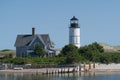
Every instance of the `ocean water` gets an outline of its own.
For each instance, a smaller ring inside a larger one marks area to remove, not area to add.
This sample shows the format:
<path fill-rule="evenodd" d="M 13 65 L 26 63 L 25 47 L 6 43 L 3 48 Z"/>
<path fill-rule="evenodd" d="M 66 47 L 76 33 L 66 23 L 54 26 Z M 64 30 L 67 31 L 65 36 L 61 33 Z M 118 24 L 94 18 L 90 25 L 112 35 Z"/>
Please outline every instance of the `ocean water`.
<path fill-rule="evenodd" d="M 69 73 L 59 74 L 46 74 L 32 73 L 0 73 L 0 80 L 120 80 L 120 72 L 98 72 L 92 73 L 94 72 L 90 73 L 86 72 L 88 73 L 81 72 L 83 73 L 71 73 L 67 74 Z"/>

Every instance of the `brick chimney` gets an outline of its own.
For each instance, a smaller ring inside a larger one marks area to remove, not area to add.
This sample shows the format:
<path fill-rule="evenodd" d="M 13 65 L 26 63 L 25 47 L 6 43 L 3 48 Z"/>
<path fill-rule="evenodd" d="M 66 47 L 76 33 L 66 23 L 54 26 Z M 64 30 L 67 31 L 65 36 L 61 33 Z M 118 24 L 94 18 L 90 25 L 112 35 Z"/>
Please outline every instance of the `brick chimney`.
<path fill-rule="evenodd" d="M 36 35 L 35 34 L 35 28 L 33 26 L 32 31 L 32 36 Z"/>

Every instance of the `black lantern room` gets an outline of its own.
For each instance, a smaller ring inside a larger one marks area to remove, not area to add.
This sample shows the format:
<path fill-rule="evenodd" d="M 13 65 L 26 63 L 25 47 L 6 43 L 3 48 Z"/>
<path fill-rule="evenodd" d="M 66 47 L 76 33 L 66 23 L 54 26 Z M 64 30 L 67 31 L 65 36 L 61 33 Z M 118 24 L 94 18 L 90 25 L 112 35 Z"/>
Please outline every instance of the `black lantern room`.
<path fill-rule="evenodd" d="M 78 21 L 78 20 L 74 15 L 73 18 L 70 19 L 70 28 L 79 28 Z"/>

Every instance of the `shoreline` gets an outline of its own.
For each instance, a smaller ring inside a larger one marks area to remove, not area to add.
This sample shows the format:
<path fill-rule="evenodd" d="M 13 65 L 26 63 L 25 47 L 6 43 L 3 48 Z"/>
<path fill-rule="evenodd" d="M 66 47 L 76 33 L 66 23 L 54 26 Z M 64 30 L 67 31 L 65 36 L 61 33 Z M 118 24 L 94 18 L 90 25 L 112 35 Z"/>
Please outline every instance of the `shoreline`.
<path fill-rule="evenodd" d="M 29 69 L 17 70 L 12 69 L 4 70 L 0 70 L 0 72 L 11 73 L 41 73 L 41 74 L 47 71 L 46 70 L 45 68 L 43 69 Z"/>
<path fill-rule="evenodd" d="M 40 68 L 34 69 L 36 68 L 30 69 L 23 69 L 23 67 L 16 67 L 12 69 L 9 69 L 5 68 L 4 70 L 0 70 L 0 72 L 13 73 L 33 73 L 48 74 L 58 74 L 67 73 L 82 72 L 120 72 L 120 64 L 101 64 L 95 63 L 97 64 L 83 64 L 72 67 L 69 67 L 65 66 L 67 67 L 63 67 L 53 68 L 55 67 L 49 68 Z"/>
<path fill-rule="evenodd" d="M 55 73 L 58 73 L 59 74 L 58 72 L 55 72 L 56 71 L 56 68 L 52 68 L 51 71 L 53 71 L 53 73 L 51 72 L 51 73 L 46 73 L 46 71 L 48 70 L 48 68 L 42 68 L 42 69 L 23 69 L 23 70 L 13 70 L 13 69 L 10 69 L 10 70 L 0 70 L 0 72 L 4 72 L 4 73 L 40 73 L 40 74 L 55 74 Z M 75 71 L 75 72 L 120 72 L 120 69 L 91 69 L 87 71 Z M 60 72 L 61 75 L 62 73 L 74 73 L 74 72 Z M 49 70 L 50 70 L 50 69 Z M 58 70 L 58 69 L 57 69 Z"/>
<path fill-rule="evenodd" d="M 87 72 L 120 72 L 120 69 L 91 69 Z"/>

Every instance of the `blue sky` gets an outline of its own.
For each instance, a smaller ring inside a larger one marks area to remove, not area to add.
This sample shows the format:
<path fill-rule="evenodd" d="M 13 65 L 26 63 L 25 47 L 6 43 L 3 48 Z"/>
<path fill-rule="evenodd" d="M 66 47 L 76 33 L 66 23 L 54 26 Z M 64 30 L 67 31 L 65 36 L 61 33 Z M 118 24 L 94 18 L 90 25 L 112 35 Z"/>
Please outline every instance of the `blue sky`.
<path fill-rule="evenodd" d="M 49 34 L 51 38 L 51 40 L 55 43 L 57 48 L 60 48 L 69 43 L 69 19 L 73 17 L 71 16 L 75 16 L 79 19 L 79 23 L 81 28 L 81 46 L 86 45 L 96 41 L 99 42 L 106 43 L 112 45 L 120 45 L 120 0 L 0 0 L 0 50 L 3 49 L 9 48 L 10 49 L 15 49 L 14 45 L 16 38 L 17 34 L 31 34 L 31 28 L 34 27 L 36 28 L 36 33 L 39 34 Z"/>

